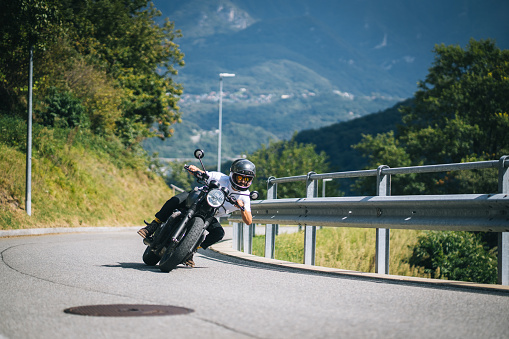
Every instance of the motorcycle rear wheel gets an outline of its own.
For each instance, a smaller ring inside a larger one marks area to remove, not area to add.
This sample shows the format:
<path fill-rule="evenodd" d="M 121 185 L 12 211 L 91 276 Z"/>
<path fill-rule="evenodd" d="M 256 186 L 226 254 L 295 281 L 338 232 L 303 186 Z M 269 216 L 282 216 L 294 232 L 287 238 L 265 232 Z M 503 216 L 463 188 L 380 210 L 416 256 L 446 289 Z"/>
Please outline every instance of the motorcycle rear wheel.
<path fill-rule="evenodd" d="M 161 257 L 160 257 L 151 251 L 150 246 L 147 246 L 145 251 L 143 255 L 143 260 L 146 265 L 150 266 L 154 266 L 160 261 Z"/>
<path fill-rule="evenodd" d="M 175 268 L 187 257 L 191 254 L 198 241 L 200 240 L 204 227 L 204 221 L 200 218 L 197 217 L 190 220 L 189 223 L 187 232 L 184 237 L 175 249 L 170 253 L 167 251 L 163 256 L 160 262 L 159 268 L 163 272 L 169 272 Z"/>

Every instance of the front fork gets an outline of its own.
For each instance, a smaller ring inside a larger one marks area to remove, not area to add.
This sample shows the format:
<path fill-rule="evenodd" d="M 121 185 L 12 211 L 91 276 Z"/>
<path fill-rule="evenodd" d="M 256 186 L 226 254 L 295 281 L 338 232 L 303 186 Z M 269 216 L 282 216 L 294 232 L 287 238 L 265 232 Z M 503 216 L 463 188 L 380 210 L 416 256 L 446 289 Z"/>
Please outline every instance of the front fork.
<path fill-rule="evenodd" d="M 182 221 L 179 224 L 171 239 L 172 243 L 177 243 L 180 241 L 181 235 L 190 219 L 195 215 L 197 203 L 195 202 L 188 210 Z"/>
<path fill-rule="evenodd" d="M 197 242 L 193 247 L 192 251 L 194 252 L 192 253 L 196 252 L 197 249 L 205 239 L 206 236 L 204 231 L 202 234 L 198 241 Z M 204 222 L 203 231 L 207 229 L 211 222 L 212 218 L 206 218 L 208 219 L 204 219 Z"/>

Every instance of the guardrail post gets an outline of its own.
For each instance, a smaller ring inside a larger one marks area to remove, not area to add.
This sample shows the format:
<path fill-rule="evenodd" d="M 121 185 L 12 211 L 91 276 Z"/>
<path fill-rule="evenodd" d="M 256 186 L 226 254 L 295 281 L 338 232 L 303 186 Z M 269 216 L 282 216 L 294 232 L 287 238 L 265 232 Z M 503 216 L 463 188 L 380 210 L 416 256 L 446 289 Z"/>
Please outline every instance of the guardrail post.
<path fill-rule="evenodd" d="M 305 225 L 304 246 L 304 264 L 311 265 L 315 265 L 316 241 L 316 226 Z M 317 184 L 317 180 L 312 180 L 311 177 L 312 174 L 317 174 L 314 172 L 310 172 L 307 174 L 306 185 L 306 197 L 309 198 L 317 197 L 317 190 L 318 186 Z"/>
<path fill-rule="evenodd" d="M 243 224 L 243 252 L 245 253 L 252 254 L 252 250 L 253 230 L 253 224 Z"/>
<path fill-rule="evenodd" d="M 502 285 L 509 285 L 509 232 L 498 232 L 498 249 L 497 253 L 498 275 L 498 283 Z M 505 164 L 509 160 L 509 156 L 502 156 L 499 161 L 499 166 L 498 189 L 499 193 L 508 194 L 509 192 L 509 171 Z"/>
<path fill-rule="evenodd" d="M 266 224 L 265 253 L 265 257 L 268 258 L 274 259 L 275 255 L 275 240 L 276 232 L 278 225 L 274 224 Z M 267 193 L 267 200 L 277 199 L 277 183 L 272 183 L 271 180 L 276 178 L 272 176 L 268 178 L 267 185 L 268 188 Z"/>
<path fill-rule="evenodd" d="M 376 228 L 376 247 L 375 270 L 376 273 L 385 274 L 389 274 L 389 261 L 390 239 L 390 229 L 380 228 Z M 391 196 L 391 176 L 382 174 L 382 170 L 390 167 L 386 165 L 380 165 L 377 170 L 377 196 Z M 377 211 L 377 215 L 380 216 L 383 214 L 383 210 L 379 209 Z"/>
<path fill-rule="evenodd" d="M 241 225 L 242 223 L 237 222 L 233 222 L 232 225 L 232 246 L 234 250 L 240 251 L 242 250 L 242 246 L 243 232 Z"/>

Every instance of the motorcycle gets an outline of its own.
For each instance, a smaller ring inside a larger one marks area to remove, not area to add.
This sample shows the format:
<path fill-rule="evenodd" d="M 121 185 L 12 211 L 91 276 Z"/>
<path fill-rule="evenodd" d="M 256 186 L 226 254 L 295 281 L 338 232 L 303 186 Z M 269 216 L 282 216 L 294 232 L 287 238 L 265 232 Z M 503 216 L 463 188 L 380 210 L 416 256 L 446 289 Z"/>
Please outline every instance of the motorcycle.
<path fill-rule="evenodd" d="M 143 255 L 143 262 L 149 266 L 155 266 L 159 261 L 159 267 L 162 272 L 169 272 L 191 257 L 205 238 L 207 228 L 212 221 L 217 211 L 227 202 L 244 210 L 238 203 L 236 198 L 229 191 L 227 187 L 222 187 L 217 180 L 208 181 L 209 177 L 201 160 L 204 156 L 204 150 L 196 149 L 193 155 L 199 160 L 204 172 L 192 172 L 186 164 L 185 169 L 195 176 L 198 183 L 203 184 L 200 188 L 196 187 L 189 193 L 184 208 L 175 211 L 166 222 L 162 223 L 152 236 L 146 238 L 142 241 L 147 246 Z M 252 191 L 249 199 L 254 200 L 258 198 L 258 192 Z"/>

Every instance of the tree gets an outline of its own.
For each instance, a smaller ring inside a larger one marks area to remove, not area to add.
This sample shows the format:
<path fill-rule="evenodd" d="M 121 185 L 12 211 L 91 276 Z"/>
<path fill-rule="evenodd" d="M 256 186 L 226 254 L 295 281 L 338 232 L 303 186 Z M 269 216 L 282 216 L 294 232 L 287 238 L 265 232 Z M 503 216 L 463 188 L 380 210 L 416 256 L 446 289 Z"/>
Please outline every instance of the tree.
<path fill-rule="evenodd" d="M 132 131 L 128 133 L 121 132 L 124 137 L 130 136 L 126 143 L 135 143 L 148 136 L 154 136 L 156 131 L 146 132 L 156 123 L 158 127 L 159 136 L 163 138 L 172 135 L 171 125 L 180 121 L 178 102 L 179 97 L 182 93 L 182 86 L 174 82 L 170 76 L 178 74 L 175 65 L 184 66 L 183 55 L 174 40 L 182 35 L 173 25 L 167 18 L 160 27 L 155 21 L 162 13 L 146 0 L 101 0 L 85 2 L 77 2 L 73 0 L 65 0 L 69 21 L 79 38 L 75 44 L 75 48 L 97 66 L 105 70 L 115 80 L 118 87 L 123 89 L 122 104 L 122 117 L 117 125 L 118 128 Z"/>
<path fill-rule="evenodd" d="M 458 46 L 439 45 L 435 47 L 436 58 L 425 81 L 419 82 L 415 98 L 415 105 L 403 109 L 403 119 L 402 138 L 413 155 L 425 159 L 427 163 L 444 162 L 459 162 L 472 155 L 483 156 L 501 156 L 503 151 L 507 152 L 509 137 L 506 133 L 509 121 L 509 98 L 507 94 L 509 90 L 509 50 L 500 50 L 492 40 L 477 41 L 472 38 L 464 51 Z"/>
<path fill-rule="evenodd" d="M 507 131 L 509 127 L 509 50 L 500 50 L 492 40 L 476 41 L 472 39 L 464 50 L 458 46 L 437 45 L 434 50 L 436 54 L 434 62 L 425 80 L 420 82 L 412 105 L 402 107 L 403 123 L 395 134 L 386 133 L 375 136 L 367 136 L 355 147 L 371 158 L 371 168 L 387 163 L 390 167 L 467 161 L 471 159 L 483 160 L 497 158 L 509 153 L 509 135 Z M 407 186 L 405 193 L 470 193 L 462 182 L 467 177 L 453 173 L 428 175 L 421 186 Z M 483 182 L 476 185 L 477 193 L 491 193 L 497 190 L 486 180 L 478 176 Z M 394 135 L 394 141 L 387 143 Z"/>
<path fill-rule="evenodd" d="M 60 23 L 58 12 L 58 0 L 13 0 L 2 2 L 2 9 L 0 13 L 0 65 L 0 109 L 5 113 L 14 113 L 24 111 L 28 82 L 29 49 L 33 48 L 34 59 L 39 60 L 48 44 L 52 42 L 60 27 Z"/>
<path fill-rule="evenodd" d="M 66 92 L 75 97 L 80 99 L 85 109 L 85 113 L 90 123 L 89 127 L 95 134 L 104 135 L 112 135 L 121 133 L 116 128 L 116 123 L 122 118 L 122 102 L 123 90 L 116 83 L 115 79 L 104 70 L 87 61 L 87 57 L 79 53 L 74 47 L 71 37 L 61 36 L 53 43 L 48 45 L 44 54 L 37 64 L 36 73 L 40 79 L 37 83 L 37 92 L 39 100 L 35 103 L 39 111 L 44 112 L 46 108 L 46 103 L 51 96 L 55 88 L 62 92 Z"/>
<path fill-rule="evenodd" d="M 23 112 L 26 102 L 28 46 L 33 42 L 36 65 L 34 69 L 34 107 L 41 106 L 38 112 L 43 112 L 54 87 L 60 92 L 80 100 L 83 105 L 92 130 L 99 134 L 116 133 L 128 147 L 137 144 L 145 137 L 158 135 L 163 138 L 172 135 L 171 125 L 180 121 L 178 102 L 183 87 L 171 78 L 178 73 L 175 67 L 184 65 L 183 54 L 174 40 L 180 37 L 180 33 L 167 18 L 161 25 L 157 21 L 161 14 L 148 0 L 100 0 L 88 1 L 66 0 L 15 0 L 4 2 L 0 18 L 2 22 L 0 30 L 0 101 L 3 112 Z"/>
<path fill-rule="evenodd" d="M 300 175 L 305 175 L 311 171 L 318 173 L 324 173 L 329 172 L 329 166 L 325 152 L 318 154 L 315 151 L 315 145 L 311 144 L 296 143 L 295 136 L 291 140 L 287 141 L 270 142 L 268 146 L 264 145 L 248 157 L 256 166 L 256 177 L 252 185 L 253 189 L 258 190 L 262 198 L 267 197 L 267 181 L 269 177 L 286 177 Z M 278 198 L 293 198 L 306 196 L 306 189 L 304 183 L 285 183 L 278 186 Z M 334 191 L 333 185 L 329 185 L 327 190 Z"/>

